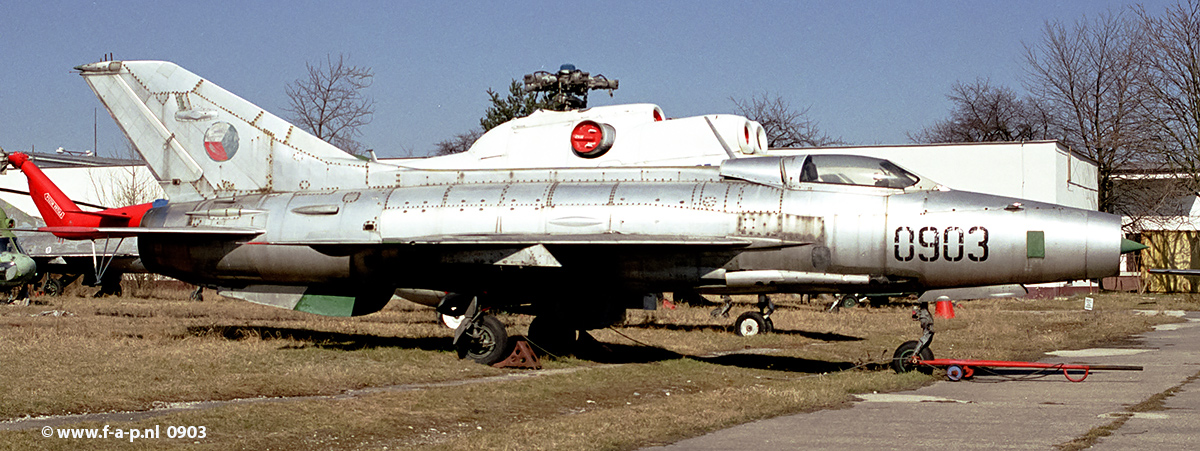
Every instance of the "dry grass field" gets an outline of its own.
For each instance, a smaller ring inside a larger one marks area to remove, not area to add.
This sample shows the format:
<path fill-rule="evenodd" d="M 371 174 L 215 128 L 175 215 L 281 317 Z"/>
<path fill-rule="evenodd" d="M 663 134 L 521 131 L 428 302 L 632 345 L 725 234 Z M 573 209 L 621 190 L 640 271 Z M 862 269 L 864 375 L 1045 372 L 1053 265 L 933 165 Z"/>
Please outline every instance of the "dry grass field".
<path fill-rule="evenodd" d="M 573 357 L 544 359 L 544 372 L 496 369 L 458 360 L 449 343 L 452 332 L 436 323 L 432 309 L 397 301 L 380 313 L 358 318 L 328 318 L 222 299 L 208 292 L 204 302 L 187 301 L 187 290 L 144 286 L 126 291 L 139 296 L 93 299 L 80 290 L 58 298 L 38 298 L 30 307 L 0 305 L 0 421 L 39 416 L 130 411 L 159 412 L 133 421 L 66 421 L 57 428 L 161 428 L 158 439 L 45 438 L 38 429 L 0 431 L 0 449 L 166 449 L 184 446 L 197 449 L 624 449 L 664 443 L 761 418 L 833 407 L 846 403 L 853 393 L 907 389 L 928 383 L 940 375 L 896 374 L 884 366 L 898 344 L 921 334 L 905 303 L 827 313 L 822 304 L 791 296 L 775 297 L 780 308 L 772 317 L 778 333 L 740 338 L 729 331 L 732 319 L 711 319 L 708 306 L 630 312 L 623 326 L 591 332 L 595 340 Z M 938 358 L 1039 359 L 1044 351 L 1115 344 L 1170 318 L 1132 314 L 1134 310 L 1196 309 L 1200 300 L 1187 296 L 1095 295 L 1095 310 L 1083 311 L 1083 299 L 974 301 L 958 305 L 955 319 L 939 320 L 933 349 Z M 173 439 L 165 436 L 168 426 L 204 426 L 205 438 Z M 510 334 L 524 334 L 531 317 L 506 314 Z M 227 401 L 192 409 L 160 410 L 203 401 Z M 748 296 L 733 309 L 733 316 L 753 307 Z"/>

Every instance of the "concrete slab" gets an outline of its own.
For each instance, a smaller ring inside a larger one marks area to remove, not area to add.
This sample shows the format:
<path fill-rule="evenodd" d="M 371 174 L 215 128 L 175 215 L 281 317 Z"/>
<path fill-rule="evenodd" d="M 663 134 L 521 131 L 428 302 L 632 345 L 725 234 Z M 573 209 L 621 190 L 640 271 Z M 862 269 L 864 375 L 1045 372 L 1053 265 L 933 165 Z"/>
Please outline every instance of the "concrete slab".
<path fill-rule="evenodd" d="M 1149 352 L 1152 350 L 1146 349 L 1110 348 L 1090 348 L 1092 349 L 1074 350 L 1067 350 L 1046 352 L 1046 355 L 1060 357 L 1100 357 L 1124 355 L 1131 355 Z"/>
<path fill-rule="evenodd" d="M 1200 390 L 1195 384 L 1188 384 L 1174 396 L 1166 400 L 1166 407 L 1165 411 L 1138 413 L 1133 416 L 1111 436 L 1101 440 L 1093 449 L 1102 450 L 1147 449 L 1195 449 L 1200 446 Z"/>
<path fill-rule="evenodd" d="M 1096 449 L 1196 449 L 1196 435 L 1200 433 L 1200 382 L 1191 383 L 1200 369 L 1200 322 L 1191 321 L 1176 327 L 1151 331 L 1137 338 L 1134 352 L 1115 350 L 1049 357 L 1044 362 L 1126 365 L 1142 365 L 1145 371 L 1096 371 L 1080 384 L 1067 381 L 1059 372 L 1040 379 L 1021 380 L 993 375 L 978 375 L 973 381 L 943 382 L 908 392 L 888 394 L 864 394 L 851 408 L 794 415 L 754 422 L 654 449 L 662 450 L 857 449 L 901 449 L 924 448 L 965 449 L 1048 449 L 1086 435 L 1091 429 L 1125 419 L 1123 424 L 1112 436 L 1101 439 Z M 1183 385 L 1175 395 L 1167 399 L 1163 411 L 1130 412 L 1126 409 L 1174 387 Z M 1200 312 L 1187 312 L 1187 319 L 1200 319 Z"/>

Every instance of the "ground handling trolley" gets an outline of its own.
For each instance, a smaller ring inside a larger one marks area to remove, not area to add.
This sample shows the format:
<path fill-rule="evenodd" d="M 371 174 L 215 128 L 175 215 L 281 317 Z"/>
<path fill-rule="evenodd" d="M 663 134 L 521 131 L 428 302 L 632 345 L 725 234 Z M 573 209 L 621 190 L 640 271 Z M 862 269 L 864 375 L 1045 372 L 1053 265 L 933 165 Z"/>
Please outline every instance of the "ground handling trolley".
<path fill-rule="evenodd" d="M 1040 369 L 1061 370 L 1066 378 L 1072 382 L 1081 382 L 1085 380 L 1092 370 L 1141 371 L 1144 367 L 1129 365 L 1102 365 L 1049 363 L 1010 361 L 951 359 L 935 359 L 923 360 L 918 358 L 913 363 L 917 365 L 946 368 L 947 378 L 952 381 L 958 381 L 964 378 L 972 378 L 977 368 L 1019 368 Z M 1070 371 L 1082 371 L 1082 377 L 1074 378 L 1070 375 Z"/>

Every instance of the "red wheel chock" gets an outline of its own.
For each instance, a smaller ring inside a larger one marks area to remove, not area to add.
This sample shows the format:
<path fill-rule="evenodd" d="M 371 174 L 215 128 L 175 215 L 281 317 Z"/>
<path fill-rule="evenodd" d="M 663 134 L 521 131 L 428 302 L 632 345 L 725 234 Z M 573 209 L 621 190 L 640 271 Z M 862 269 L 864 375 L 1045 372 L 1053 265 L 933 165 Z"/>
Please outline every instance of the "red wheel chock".
<path fill-rule="evenodd" d="M 536 354 L 524 339 L 516 339 L 513 351 L 505 360 L 496 363 L 491 366 L 498 368 L 507 368 L 542 369 L 542 366 Z"/>

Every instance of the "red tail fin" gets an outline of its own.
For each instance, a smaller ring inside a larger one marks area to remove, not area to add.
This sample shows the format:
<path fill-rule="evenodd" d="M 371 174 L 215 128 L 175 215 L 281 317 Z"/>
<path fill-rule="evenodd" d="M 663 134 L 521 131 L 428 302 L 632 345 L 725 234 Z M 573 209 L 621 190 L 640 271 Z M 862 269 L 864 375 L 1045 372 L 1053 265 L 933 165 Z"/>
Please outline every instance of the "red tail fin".
<path fill-rule="evenodd" d="M 11 164 L 22 171 L 28 178 L 30 195 L 47 225 L 47 229 L 61 238 L 76 239 L 87 239 L 106 238 L 107 234 L 83 232 L 89 228 L 110 227 L 137 227 L 146 211 L 151 207 L 150 203 L 93 212 L 83 211 L 51 181 L 46 176 L 37 166 L 30 161 L 27 155 L 18 152 L 9 155 L 8 159 Z M 70 228 L 72 232 L 61 232 Z"/>

